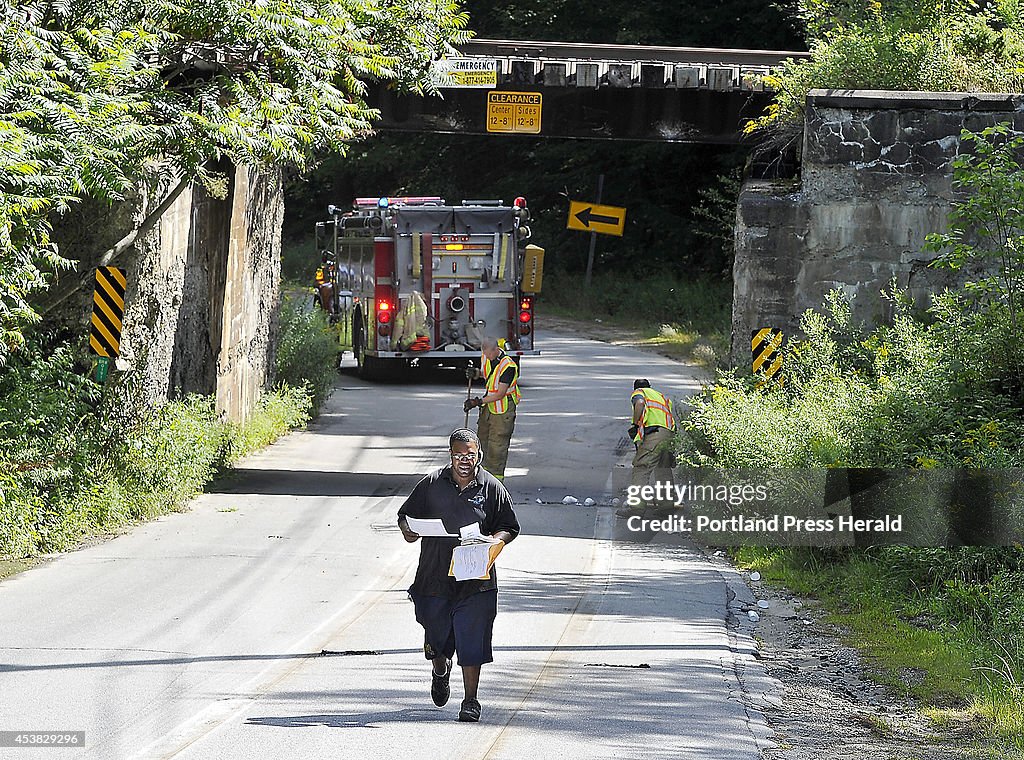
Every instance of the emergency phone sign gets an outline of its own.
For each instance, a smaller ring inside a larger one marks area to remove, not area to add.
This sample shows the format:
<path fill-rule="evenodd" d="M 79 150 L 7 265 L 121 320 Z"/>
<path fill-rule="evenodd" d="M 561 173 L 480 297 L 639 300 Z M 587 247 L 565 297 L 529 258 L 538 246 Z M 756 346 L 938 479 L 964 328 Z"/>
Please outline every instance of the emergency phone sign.
<path fill-rule="evenodd" d="M 523 92 L 488 91 L 486 128 L 488 132 L 537 134 L 541 133 L 542 93 Z"/>
<path fill-rule="evenodd" d="M 434 67 L 439 77 L 440 82 L 438 86 L 444 88 L 493 88 L 497 86 L 497 79 L 498 61 L 493 58 L 449 58 L 435 63 Z"/>

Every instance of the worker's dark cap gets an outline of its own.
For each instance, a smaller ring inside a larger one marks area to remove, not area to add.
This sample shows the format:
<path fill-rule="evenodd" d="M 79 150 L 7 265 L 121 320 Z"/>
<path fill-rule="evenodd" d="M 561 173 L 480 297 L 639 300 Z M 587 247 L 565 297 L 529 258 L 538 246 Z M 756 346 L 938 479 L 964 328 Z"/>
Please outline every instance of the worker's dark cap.
<path fill-rule="evenodd" d="M 633 389 L 636 390 L 643 388 L 650 388 L 651 386 L 647 379 L 636 379 L 633 385 Z"/>

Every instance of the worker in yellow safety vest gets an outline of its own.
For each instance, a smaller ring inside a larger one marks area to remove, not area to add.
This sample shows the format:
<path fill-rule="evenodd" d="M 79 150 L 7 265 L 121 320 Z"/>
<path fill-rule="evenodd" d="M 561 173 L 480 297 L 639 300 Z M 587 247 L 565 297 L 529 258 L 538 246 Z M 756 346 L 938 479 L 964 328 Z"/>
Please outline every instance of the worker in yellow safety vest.
<path fill-rule="evenodd" d="M 676 422 L 671 402 L 666 396 L 652 388 L 647 379 L 636 379 L 630 400 L 632 407 L 632 425 L 629 429 L 629 436 L 633 440 L 636 450 L 632 463 L 631 487 L 649 485 L 652 472 L 658 481 L 671 482 L 672 469 L 675 464 L 675 455 L 671 447 L 671 440 L 676 430 Z M 629 516 L 643 511 L 643 506 L 622 509 L 616 513 L 620 516 Z M 669 505 L 660 505 L 664 508 Z"/>
<path fill-rule="evenodd" d="M 482 467 L 497 478 L 503 480 L 511 438 L 514 430 L 516 410 L 521 398 L 518 387 L 519 369 L 514 360 L 501 349 L 493 337 L 485 337 L 481 343 L 482 357 L 479 371 L 471 367 L 466 373 L 472 378 L 484 378 L 486 391 L 484 396 L 467 399 L 464 405 L 464 412 L 477 407 L 481 407 L 477 433 L 480 440 L 484 456 Z"/>

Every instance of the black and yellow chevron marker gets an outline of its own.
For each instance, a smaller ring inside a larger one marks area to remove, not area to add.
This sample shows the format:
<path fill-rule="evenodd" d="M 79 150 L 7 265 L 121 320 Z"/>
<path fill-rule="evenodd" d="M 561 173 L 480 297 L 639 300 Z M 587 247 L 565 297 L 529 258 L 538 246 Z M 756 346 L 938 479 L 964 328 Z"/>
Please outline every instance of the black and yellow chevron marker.
<path fill-rule="evenodd" d="M 782 330 L 771 328 L 764 328 L 752 331 L 752 370 L 755 375 L 762 374 L 763 380 L 758 384 L 758 388 L 772 380 L 781 381 L 780 371 L 783 361 L 781 349 L 783 338 Z"/>
<path fill-rule="evenodd" d="M 91 321 L 90 348 L 95 354 L 105 357 L 115 357 L 119 355 L 126 284 L 125 270 L 115 267 L 99 267 L 96 271 L 96 283 L 93 301 L 93 309 Z"/>

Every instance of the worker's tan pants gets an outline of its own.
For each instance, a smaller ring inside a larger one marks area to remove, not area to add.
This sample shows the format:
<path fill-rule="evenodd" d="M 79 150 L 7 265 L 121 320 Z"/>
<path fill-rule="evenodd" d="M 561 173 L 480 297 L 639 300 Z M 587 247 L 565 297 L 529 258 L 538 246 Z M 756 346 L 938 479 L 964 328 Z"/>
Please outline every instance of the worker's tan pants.
<path fill-rule="evenodd" d="M 486 406 L 481 408 L 478 425 L 478 434 L 484 454 L 482 465 L 484 469 L 500 479 L 503 478 L 516 416 L 516 405 L 510 401 L 508 410 L 503 414 L 492 414 Z"/>
<path fill-rule="evenodd" d="M 672 482 L 672 469 L 675 464 L 675 456 L 668 444 L 673 434 L 665 428 L 659 428 L 652 433 L 645 435 L 637 450 L 632 462 L 631 486 L 644 486 L 650 484 L 652 472 L 657 481 Z"/>

